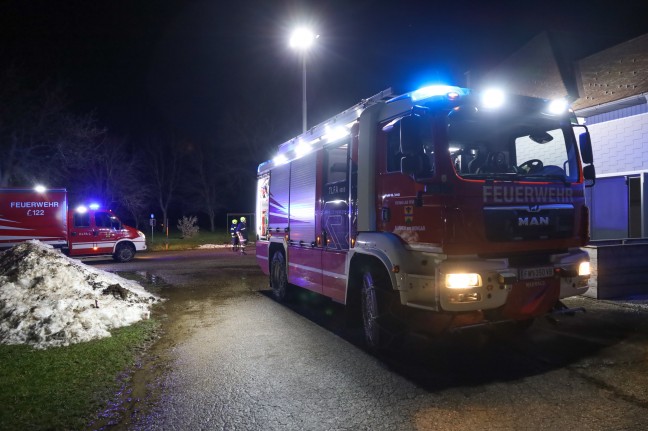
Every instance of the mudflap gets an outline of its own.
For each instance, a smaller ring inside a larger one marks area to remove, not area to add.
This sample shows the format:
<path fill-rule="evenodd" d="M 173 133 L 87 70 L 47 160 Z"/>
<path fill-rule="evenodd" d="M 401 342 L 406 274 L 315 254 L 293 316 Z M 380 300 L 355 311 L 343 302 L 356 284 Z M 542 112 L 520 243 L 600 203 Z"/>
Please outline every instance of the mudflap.
<path fill-rule="evenodd" d="M 533 318 L 547 314 L 559 300 L 560 292 L 560 280 L 557 278 L 548 278 L 544 279 L 522 280 L 513 284 L 512 289 L 508 296 L 507 301 L 501 311 L 501 317 L 505 319 L 522 320 Z"/>

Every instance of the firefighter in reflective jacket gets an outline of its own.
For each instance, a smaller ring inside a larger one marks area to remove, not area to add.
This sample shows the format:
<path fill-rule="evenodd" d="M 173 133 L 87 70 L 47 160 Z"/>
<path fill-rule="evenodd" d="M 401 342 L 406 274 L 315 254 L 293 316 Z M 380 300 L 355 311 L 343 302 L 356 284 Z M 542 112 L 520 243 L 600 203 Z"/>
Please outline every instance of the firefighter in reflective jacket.
<path fill-rule="evenodd" d="M 245 217 L 241 217 L 236 230 L 237 236 L 238 236 L 240 253 L 245 255 L 245 248 L 248 238 L 247 226 Z"/>
<path fill-rule="evenodd" d="M 233 219 L 231 222 L 230 230 L 231 238 L 232 251 L 234 252 L 237 250 L 239 243 L 238 237 L 237 233 L 238 221 L 237 219 Z"/>

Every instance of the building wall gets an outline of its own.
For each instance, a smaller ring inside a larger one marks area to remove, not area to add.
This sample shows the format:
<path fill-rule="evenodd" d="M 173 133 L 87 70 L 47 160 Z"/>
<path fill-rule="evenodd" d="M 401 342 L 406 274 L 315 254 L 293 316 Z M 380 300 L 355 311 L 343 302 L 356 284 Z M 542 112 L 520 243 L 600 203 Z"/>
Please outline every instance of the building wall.
<path fill-rule="evenodd" d="M 594 124 L 588 126 L 591 135 L 597 176 L 648 170 L 648 112 L 637 115 Z"/>

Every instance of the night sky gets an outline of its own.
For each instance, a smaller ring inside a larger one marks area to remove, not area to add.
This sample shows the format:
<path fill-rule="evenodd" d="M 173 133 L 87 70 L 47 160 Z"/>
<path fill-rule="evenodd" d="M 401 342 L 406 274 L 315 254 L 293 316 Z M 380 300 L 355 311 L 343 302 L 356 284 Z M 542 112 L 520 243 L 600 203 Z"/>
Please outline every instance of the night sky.
<path fill-rule="evenodd" d="M 219 121 L 228 110 L 249 110 L 251 116 L 271 111 L 287 130 L 286 140 L 301 131 L 301 65 L 298 55 L 287 46 L 290 30 L 300 23 L 310 23 L 320 36 L 308 59 L 309 127 L 367 97 L 391 86 L 408 91 L 424 84 L 443 82 L 465 85 L 465 71 L 481 70 L 497 64 L 544 30 L 563 33 L 593 52 L 648 32 L 648 2 L 628 1 L 603 2 L 447 1 L 244 1 L 204 1 L 0 0 L 0 67 L 15 66 L 37 80 L 45 78 L 65 84 L 74 110 L 80 112 L 95 111 L 99 122 L 112 133 L 135 136 L 164 125 L 191 139 L 206 139 L 217 134 Z"/>

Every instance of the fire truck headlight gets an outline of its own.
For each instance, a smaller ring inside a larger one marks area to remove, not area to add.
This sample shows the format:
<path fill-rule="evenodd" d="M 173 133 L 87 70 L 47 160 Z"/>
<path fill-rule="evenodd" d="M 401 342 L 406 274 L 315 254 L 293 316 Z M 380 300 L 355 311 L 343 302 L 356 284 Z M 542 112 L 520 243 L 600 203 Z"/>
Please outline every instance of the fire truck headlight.
<path fill-rule="evenodd" d="M 590 262 L 582 262 L 579 264 L 578 271 L 578 275 L 581 276 L 590 276 L 591 272 L 590 271 Z"/>
<path fill-rule="evenodd" d="M 446 274 L 445 279 L 446 287 L 452 289 L 468 289 L 481 286 L 481 278 L 479 274 L 473 273 L 453 273 L 451 274 Z"/>
<path fill-rule="evenodd" d="M 145 238 L 145 234 L 141 231 L 138 230 L 137 232 L 139 237 L 146 239 Z"/>

